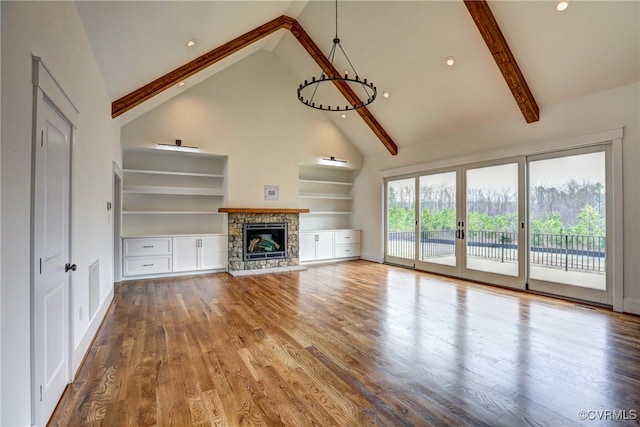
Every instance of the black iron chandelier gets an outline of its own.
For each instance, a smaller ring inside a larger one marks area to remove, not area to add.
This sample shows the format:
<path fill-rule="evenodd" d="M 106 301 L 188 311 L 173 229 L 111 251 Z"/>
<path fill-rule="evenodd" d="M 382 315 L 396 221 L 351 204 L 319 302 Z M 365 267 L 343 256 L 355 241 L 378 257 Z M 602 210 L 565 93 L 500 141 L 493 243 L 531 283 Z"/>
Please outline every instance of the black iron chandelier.
<path fill-rule="evenodd" d="M 335 0 L 335 23 L 336 29 L 332 47 L 328 57 L 331 67 L 329 68 L 335 72 L 329 75 L 323 71 L 319 78 L 312 77 L 311 81 L 306 80 L 301 84 L 297 90 L 297 94 L 298 100 L 307 106 L 316 109 L 327 111 L 344 111 L 355 110 L 369 105 L 376 99 L 377 93 L 377 89 L 372 82 L 368 82 L 367 79 L 361 79 L 345 52 L 338 36 L 338 4 Z M 349 86 L 354 94 L 363 99 L 359 103 L 347 104 L 343 108 L 339 105 L 333 106 L 327 103 L 321 103 L 315 99 L 319 87 L 335 84 L 341 82 Z M 334 65 L 335 55 L 338 50 L 342 53 L 348 64 L 350 70 L 346 70 L 343 76 L 336 72 Z M 351 70 L 354 77 L 348 76 Z"/>

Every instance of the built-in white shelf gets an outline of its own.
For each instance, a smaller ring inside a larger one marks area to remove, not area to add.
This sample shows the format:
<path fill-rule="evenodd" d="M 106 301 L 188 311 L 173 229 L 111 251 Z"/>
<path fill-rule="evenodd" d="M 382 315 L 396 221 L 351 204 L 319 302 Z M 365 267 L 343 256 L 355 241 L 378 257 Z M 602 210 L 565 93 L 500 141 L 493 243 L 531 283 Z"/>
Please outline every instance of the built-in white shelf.
<path fill-rule="evenodd" d="M 224 175 L 220 174 L 203 173 L 187 172 L 181 172 L 167 171 L 157 170 L 135 169 L 124 169 L 123 172 L 125 173 L 140 174 L 167 175 L 174 176 L 190 176 L 195 177 L 218 178 L 224 178 Z"/>
<path fill-rule="evenodd" d="M 301 214 L 302 215 L 350 215 L 353 213 L 350 211 L 314 211 L 309 213 Z"/>
<path fill-rule="evenodd" d="M 137 186 L 127 186 L 123 187 L 123 193 L 152 194 L 179 195 L 215 196 L 223 197 L 225 192 L 221 189 L 215 188 L 187 187 L 150 186 L 146 186 L 141 185 Z"/>
<path fill-rule="evenodd" d="M 226 206 L 226 181 L 227 157 L 203 153 L 193 153 L 136 148 L 124 148 L 123 153 L 123 227 L 122 231 L 123 235 L 131 236 L 192 234 L 199 235 L 222 233 L 226 232 L 226 215 L 218 212 L 218 208 Z"/>
<path fill-rule="evenodd" d="M 133 215 L 137 214 L 142 215 L 225 215 L 216 211 L 123 211 L 122 213 L 125 215 Z"/>
<path fill-rule="evenodd" d="M 355 184 L 353 182 L 349 182 L 329 181 L 318 180 L 308 179 L 299 179 L 300 184 L 301 183 L 316 184 L 337 185 L 352 186 Z"/>
<path fill-rule="evenodd" d="M 311 199 L 325 199 L 346 200 L 353 200 L 353 197 L 349 195 L 337 194 L 314 194 L 309 193 L 305 194 L 300 194 L 299 196 L 300 198 Z"/>
<path fill-rule="evenodd" d="M 300 230 L 331 230 L 348 228 L 352 226 L 351 222 L 352 206 L 354 198 L 352 193 L 358 171 L 353 169 L 323 165 L 315 165 L 301 164 L 299 168 L 298 185 L 298 195 L 301 205 L 309 208 L 311 212 L 301 215 Z"/>

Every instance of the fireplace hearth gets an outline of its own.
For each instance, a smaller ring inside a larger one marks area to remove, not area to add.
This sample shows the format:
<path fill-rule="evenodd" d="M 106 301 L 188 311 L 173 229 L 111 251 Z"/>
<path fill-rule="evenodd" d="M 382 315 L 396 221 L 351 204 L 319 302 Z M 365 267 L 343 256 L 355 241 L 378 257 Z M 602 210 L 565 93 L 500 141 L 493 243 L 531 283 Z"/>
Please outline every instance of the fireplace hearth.
<path fill-rule="evenodd" d="M 287 223 L 245 223 L 243 226 L 243 261 L 251 261 L 267 259 L 279 259 L 287 257 Z"/>

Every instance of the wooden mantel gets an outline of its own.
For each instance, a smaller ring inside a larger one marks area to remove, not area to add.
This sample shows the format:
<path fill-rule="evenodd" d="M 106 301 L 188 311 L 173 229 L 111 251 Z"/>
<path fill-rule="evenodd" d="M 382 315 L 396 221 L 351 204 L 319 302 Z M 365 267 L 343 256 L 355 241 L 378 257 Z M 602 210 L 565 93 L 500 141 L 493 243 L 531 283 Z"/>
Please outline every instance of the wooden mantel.
<path fill-rule="evenodd" d="M 219 208 L 217 212 L 226 213 L 250 213 L 261 214 L 265 213 L 270 214 L 292 214 L 309 213 L 310 211 L 309 209 L 301 208 Z"/>

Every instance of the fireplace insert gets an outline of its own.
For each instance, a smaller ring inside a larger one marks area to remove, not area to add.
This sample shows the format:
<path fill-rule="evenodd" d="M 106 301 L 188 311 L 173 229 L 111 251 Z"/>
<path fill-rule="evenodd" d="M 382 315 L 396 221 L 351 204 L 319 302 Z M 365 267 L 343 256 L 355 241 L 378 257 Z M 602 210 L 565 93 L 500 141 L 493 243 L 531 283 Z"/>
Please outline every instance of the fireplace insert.
<path fill-rule="evenodd" d="M 287 258 L 287 223 L 247 223 L 243 225 L 243 257 L 244 261 L 267 259 Z"/>

